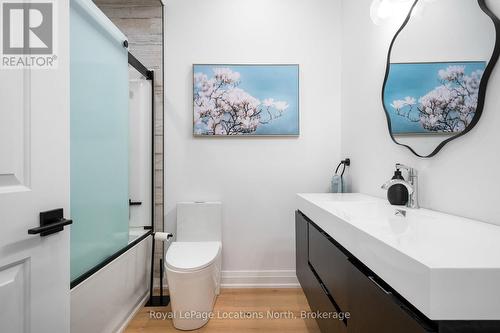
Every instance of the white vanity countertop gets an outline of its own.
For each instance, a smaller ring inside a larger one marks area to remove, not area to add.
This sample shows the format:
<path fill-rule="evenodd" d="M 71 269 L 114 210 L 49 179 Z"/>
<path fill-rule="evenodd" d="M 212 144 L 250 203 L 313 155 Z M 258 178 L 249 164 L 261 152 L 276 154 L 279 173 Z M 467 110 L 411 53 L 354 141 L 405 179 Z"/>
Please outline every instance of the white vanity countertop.
<path fill-rule="evenodd" d="M 361 194 L 298 194 L 297 208 L 373 271 L 431 320 L 500 320 L 500 226 L 490 224 L 424 209 L 412 209 L 392 206 L 385 200 Z M 396 209 L 406 210 L 406 217 L 395 216 Z"/>

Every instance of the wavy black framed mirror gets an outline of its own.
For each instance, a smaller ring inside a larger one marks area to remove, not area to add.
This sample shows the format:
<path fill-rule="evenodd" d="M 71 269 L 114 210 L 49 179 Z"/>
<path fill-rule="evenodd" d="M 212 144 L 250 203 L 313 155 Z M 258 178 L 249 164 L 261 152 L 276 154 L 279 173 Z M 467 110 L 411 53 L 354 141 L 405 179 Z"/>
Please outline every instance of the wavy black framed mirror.
<path fill-rule="evenodd" d="M 483 0 L 415 0 L 402 25 L 393 37 L 388 53 L 386 70 L 382 92 L 382 100 L 387 120 L 390 136 L 395 143 L 406 147 L 419 157 L 431 157 L 437 154 L 447 143 L 470 132 L 478 122 L 483 111 L 488 80 L 500 54 L 499 36 L 500 28 L 500 21 Z"/>

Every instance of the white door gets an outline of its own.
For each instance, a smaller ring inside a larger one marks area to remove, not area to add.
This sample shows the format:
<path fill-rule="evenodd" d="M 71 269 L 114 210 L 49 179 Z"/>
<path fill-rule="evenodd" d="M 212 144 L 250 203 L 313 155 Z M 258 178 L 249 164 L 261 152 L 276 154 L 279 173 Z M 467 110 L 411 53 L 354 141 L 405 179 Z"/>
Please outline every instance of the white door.
<path fill-rule="evenodd" d="M 0 333 L 30 332 L 35 333 L 69 333 L 70 279 L 69 226 L 62 231 L 43 237 L 38 234 L 30 235 L 27 230 L 40 226 L 39 213 L 63 207 L 65 218 L 69 217 L 69 29 L 69 8 L 67 0 L 58 0 L 53 17 L 55 24 L 54 36 L 57 44 L 58 67 L 54 69 L 0 69 Z"/>

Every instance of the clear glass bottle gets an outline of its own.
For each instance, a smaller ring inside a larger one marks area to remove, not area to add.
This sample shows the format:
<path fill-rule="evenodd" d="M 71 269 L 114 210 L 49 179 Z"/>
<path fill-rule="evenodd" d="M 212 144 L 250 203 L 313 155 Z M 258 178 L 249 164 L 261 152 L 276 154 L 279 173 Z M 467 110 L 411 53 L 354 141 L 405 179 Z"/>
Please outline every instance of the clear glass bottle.
<path fill-rule="evenodd" d="M 331 193 L 343 193 L 343 180 L 341 175 L 335 174 L 333 175 L 331 182 Z"/>

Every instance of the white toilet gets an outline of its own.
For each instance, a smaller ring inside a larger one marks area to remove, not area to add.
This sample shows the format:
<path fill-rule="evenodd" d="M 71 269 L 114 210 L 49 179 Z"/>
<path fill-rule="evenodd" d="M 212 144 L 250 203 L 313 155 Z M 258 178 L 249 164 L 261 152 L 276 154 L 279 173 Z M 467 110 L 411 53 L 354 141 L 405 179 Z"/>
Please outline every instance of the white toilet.
<path fill-rule="evenodd" d="M 171 244 L 166 252 L 165 267 L 171 302 L 173 317 L 173 323 L 176 328 L 182 330 L 193 330 L 201 327 L 207 323 L 220 289 L 222 240 L 221 236 L 222 204 L 218 202 L 186 202 L 177 204 L 177 233 L 176 241 Z"/>

